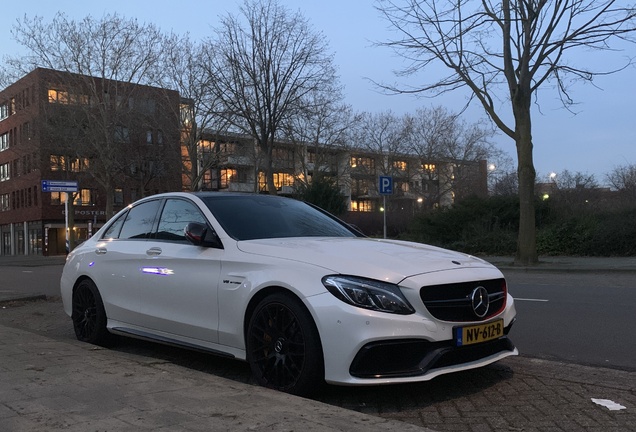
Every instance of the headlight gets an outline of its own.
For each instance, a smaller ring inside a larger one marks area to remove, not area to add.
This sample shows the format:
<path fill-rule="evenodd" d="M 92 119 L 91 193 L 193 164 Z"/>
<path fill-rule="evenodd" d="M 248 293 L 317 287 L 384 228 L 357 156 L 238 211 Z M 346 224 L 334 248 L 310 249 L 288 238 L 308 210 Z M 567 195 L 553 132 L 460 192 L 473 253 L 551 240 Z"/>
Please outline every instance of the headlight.
<path fill-rule="evenodd" d="M 351 276 L 343 276 L 333 275 L 331 276 L 325 276 L 322 280 L 323 285 L 337 298 L 349 304 L 359 307 L 372 310 L 405 315 L 416 312 L 403 295 L 397 285 L 374 280 Z"/>

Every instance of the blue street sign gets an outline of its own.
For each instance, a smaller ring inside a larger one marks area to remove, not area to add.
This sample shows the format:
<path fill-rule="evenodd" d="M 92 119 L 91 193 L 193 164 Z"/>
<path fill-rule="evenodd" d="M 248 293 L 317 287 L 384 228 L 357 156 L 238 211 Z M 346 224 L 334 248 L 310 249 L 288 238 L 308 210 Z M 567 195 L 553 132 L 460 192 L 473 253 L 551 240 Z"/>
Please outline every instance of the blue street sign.
<path fill-rule="evenodd" d="M 41 181 L 42 192 L 78 192 L 78 181 L 68 181 L 46 180 Z"/>
<path fill-rule="evenodd" d="M 379 176 L 379 193 L 382 195 L 391 195 L 393 192 L 393 180 L 391 176 Z"/>

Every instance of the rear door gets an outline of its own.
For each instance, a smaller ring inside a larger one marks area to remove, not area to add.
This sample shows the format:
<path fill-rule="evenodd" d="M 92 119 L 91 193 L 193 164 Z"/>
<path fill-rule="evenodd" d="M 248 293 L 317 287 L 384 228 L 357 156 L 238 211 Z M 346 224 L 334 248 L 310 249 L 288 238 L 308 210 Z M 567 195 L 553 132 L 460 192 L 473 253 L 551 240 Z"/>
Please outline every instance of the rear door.
<path fill-rule="evenodd" d="M 154 199 L 137 204 L 126 213 L 121 216 L 110 226 L 96 245 L 94 259 L 91 264 L 92 272 L 103 299 L 109 319 L 122 323 L 138 324 L 146 308 L 146 299 L 139 295 L 137 288 L 141 264 L 146 260 L 147 243 L 155 228 L 156 219 L 162 200 Z"/>

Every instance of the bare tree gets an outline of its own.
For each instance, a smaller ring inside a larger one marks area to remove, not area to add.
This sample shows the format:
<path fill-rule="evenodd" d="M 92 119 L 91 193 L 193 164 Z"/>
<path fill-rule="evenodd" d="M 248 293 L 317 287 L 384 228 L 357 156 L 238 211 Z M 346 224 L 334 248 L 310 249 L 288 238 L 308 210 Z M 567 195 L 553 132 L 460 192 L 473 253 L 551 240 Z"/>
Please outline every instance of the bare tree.
<path fill-rule="evenodd" d="M 411 126 L 409 132 L 407 143 L 409 153 L 417 155 L 427 169 L 423 169 L 422 176 L 427 182 L 440 180 L 441 169 L 445 172 L 443 181 L 439 183 L 437 191 L 438 195 L 437 199 L 452 192 L 459 196 L 463 196 L 474 192 L 476 188 L 472 182 L 475 177 L 468 167 L 475 167 L 475 163 L 492 159 L 499 155 L 502 151 L 496 149 L 490 140 L 494 131 L 487 125 L 478 122 L 469 124 L 462 120 L 459 114 L 454 113 L 443 107 L 419 108 L 415 114 L 409 117 Z"/>
<path fill-rule="evenodd" d="M 517 151 L 520 205 L 520 221 L 516 262 L 525 265 L 537 263 L 534 199 L 534 188 L 536 173 L 533 160 L 531 105 L 538 89 L 546 84 L 555 84 L 565 107 L 570 106 L 573 102 L 569 95 L 570 84 L 575 80 L 592 81 L 596 75 L 615 72 L 604 68 L 593 69 L 587 55 L 579 66 L 569 62 L 567 54 L 578 49 L 611 50 L 610 43 L 619 40 L 634 42 L 636 15 L 634 8 L 615 0 L 541 0 L 461 1 L 379 0 L 377 8 L 397 31 L 400 37 L 384 44 L 395 49 L 411 63 L 400 72 L 403 76 L 413 75 L 439 63 L 450 72 L 440 79 L 411 88 L 386 86 L 389 90 L 414 94 L 425 93 L 436 95 L 462 88 L 468 88 L 472 97 L 478 101 L 499 129 L 515 141 Z"/>
<path fill-rule="evenodd" d="M 124 176 L 136 178 L 143 184 L 158 174 L 158 167 L 143 166 L 140 160 L 161 161 L 167 146 L 157 146 L 143 154 L 133 154 L 136 149 L 130 146 L 130 152 L 122 152 L 122 144 L 141 137 L 132 134 L 142 134 L 153 126 L 152 122 L 164 122 L 166 117 L 158 119 L 154 112 L 162 109 L 148 98 L 142 85 L 153 82 L 158 72 L 157 67 L 165 38 L 158 28 L 116 15 L 106 15 L 100 19 L 87 17 L 79 21 L 72 20 L 62 13 L 58 13 L 51 22 L 46 22 L 40 17 L 21 19 L 12 29 L 13 37 L 29 51 L 28 56 L 5 59 L 4 75 L 15 79 L 38 67 L 50 69 L 52 84 L 60 86 L 48 94 L 50 105 L 68 106 L 67 116 L 57 116 L 58 127 L 55 133 L 63 135 L 59 141 L 67 147 L 58 150 L 72 152 L 78 159 L 91 158 L 86 170 L 103 189 L 106 195 L 106 213 L 109 217 L 113 212 L 114 192 L 118 179 Z M 135 131 L 126 121 L 132 111 L 138 112 L 137 121 L 141 122 Z M 155 137 L 154 140 L 178 140 L 178 136 Z"/>
<path fill-rule="evenodd" d="M 601 203 L 600 199 L 602 192 L 593 174 L 564 170 L 551 177 L 555 188 L 551 194 L 550 198 L 555 200 L 558 206 L 577 212 L 592 209 L 596 209 Z"/>
<path fill-rule="evenodd" d="M 625 197 L 625 201 L 633 203 L 636 199 L 636 164 L 629 164 L 627 165 L 615 167 L 611 172 L 606 175 L 606 178 L 612 188 L 619 192 L 619 194 Z"/>
<path fill-rule="evenodd" d="M 194 191 L 201 189 L 205 173 L 218 165 L 218 142 L 227 130 L 228 124 L 219 113 L 221 109 L 218 99 L 212 91 L 210 80 L 214 79 L 204 65 L 207 55 L 214 55 L 209 45 L 192 41 L 188 35 L 181 37 L 172 35 L 165 45 L 161 60 L 163 72 L 158 85 L 163 88 L 168 88 L 178 91 L 182 99 L 176 114 L 180 119 L 182 132 L 181 143 L 186 154 L 182 155 L 182 174 L 184 178 L 184 186 Z M 208 146 L 208 139 L 212 139 Z"/>
<path fill-rule="evenodd" d="M 376 169 L 383 175 L 390 175 L 392 172 L 393 159 L 395 159 L 408 154 L 407 139 L 411 125 L 408 118 L 404 116 L 400 117 L 390 111 L 386 111 L 375 113 L 362 113 L 356 125 L 353 139 L 355 147 L 366 151 L 369 153 L 381 156 L 376 163 Z"/>
<path fill-rule="evenodd" d="M 237 129 L 253 137 L 264 156 L 268 193 L 276 194 L 273 176 L 272 151 L 282 124 L 288 120 L 301 106 L 306 97 L 312 92 L 331 88 L 327 85 L 335 81 L 335 72 L 324 36 L 312 30 L 307 20 L 299 13 L 292 13 L 274 0 L 245 0 L 241 8 L 241 17 L 230 15 L 223 18 L 206 62 L 210 78 L 209 84 L 224 106 L 223 117 Z"/>
<path fill-rule="evenodd" d="M 393 193 L 389 204 L 393 204 L 399 201 L 401 197 L 410 192 L 411 181 L 420 171 L 419 166 L 408 153 L 408 138 L 411 125 L 408 116 L 399 116 L 390 111 L 373 113 L 364 112 L 360 114 L 352 130 L 352 158 L 350 163 L 352 176 L 351 195 L 358 198 L 379 194 L 378 175 L 391 176 L 394 182 Z"/>
<path fill-rule="evenodd" d="M 295 145 L 299 152 L 302 175 L 299 179 L 307 187 L 312 179 L 316 179 L 326 176 L 334 176 L 337 180 L 341 177 L 347 164 L 341 164 L 339 160 L 339 153 L 349 146 L 351 130 L 356 119 L 350 106 L 342 103 L 339 95 L 339 88 L 334 87 L 332 92 L 318 91 L 312 92 L 304 99 L 299 110 L 284 124 L 282 136 L 288 141 Z"/>
<path fill-rule="evenodd" d="M 564 170 L 554 176 L 554 181 L 556 184 L 557 189 L 562 190 L 587 189 L 595 189 L 599 187 L 594 175 L 589 173 L 577 172 L 572 173 L 568 170 Z"/>

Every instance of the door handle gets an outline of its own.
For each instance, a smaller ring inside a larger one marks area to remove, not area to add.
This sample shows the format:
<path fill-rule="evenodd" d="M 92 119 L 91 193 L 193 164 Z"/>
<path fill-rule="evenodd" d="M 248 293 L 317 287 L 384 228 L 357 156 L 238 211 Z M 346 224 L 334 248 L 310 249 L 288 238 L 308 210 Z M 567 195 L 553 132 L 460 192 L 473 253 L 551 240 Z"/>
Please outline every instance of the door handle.
<path fill-rule="evenodd" d="M 152 247 L 146 251 L 146 254 L 149 256 L 157 256 L 161 254 L 162 253 L 162 249 L 159 247 Z"/>
<path fill-rule="evenodd" d="M 103 255 L 107 253 L 107 249 L 103 247 L 100 247 L 96 249 L 95 252 L 97 255 Z"/>

